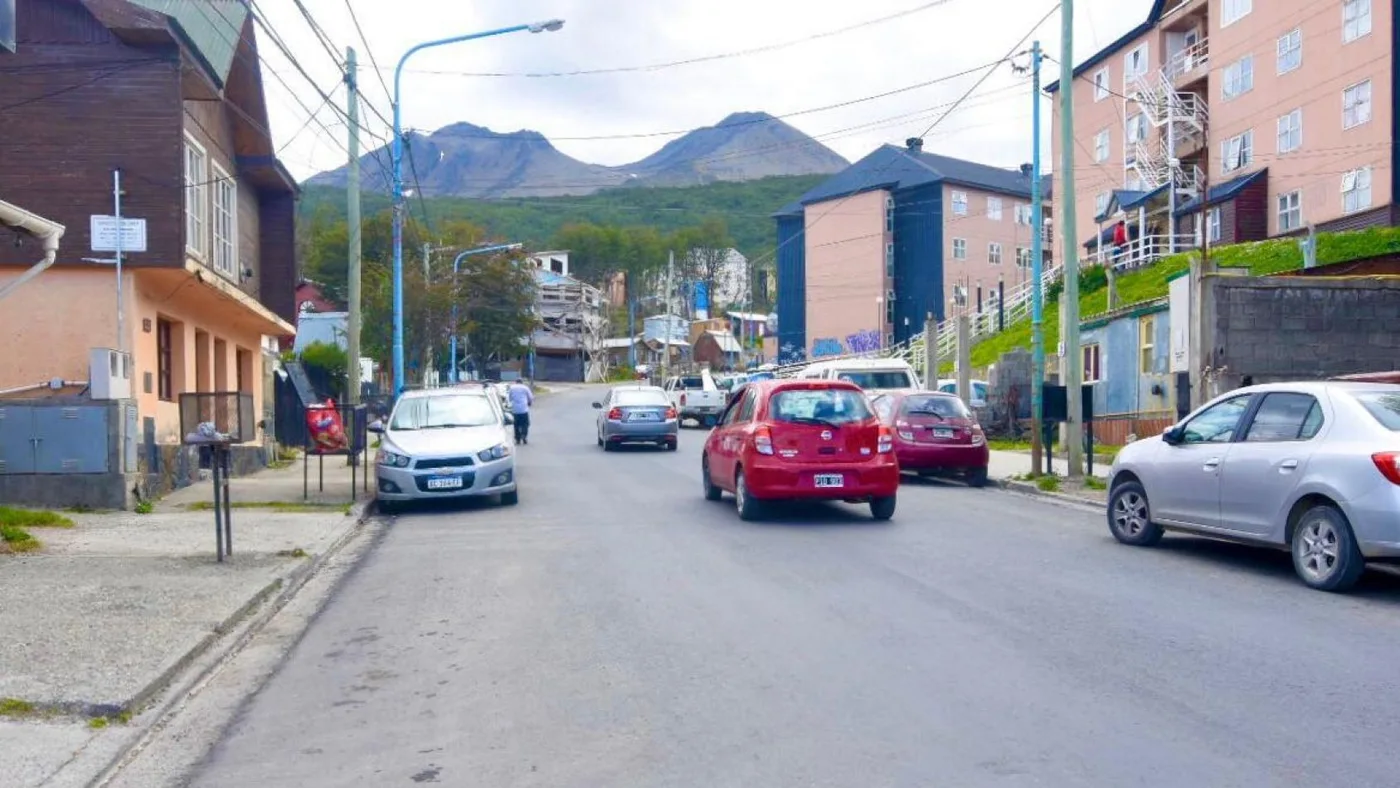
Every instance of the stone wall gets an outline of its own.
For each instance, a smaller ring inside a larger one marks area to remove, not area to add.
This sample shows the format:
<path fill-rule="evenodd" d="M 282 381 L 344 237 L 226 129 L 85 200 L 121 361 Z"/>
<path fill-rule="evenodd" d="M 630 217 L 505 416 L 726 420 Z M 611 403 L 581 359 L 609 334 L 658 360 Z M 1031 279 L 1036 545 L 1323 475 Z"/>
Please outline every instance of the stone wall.
<path fill-rule="evenodd" d="M 1221 277 L 1212 282 L 1215 298 L 1214 344 L 1217 367 L 1226 367 L 1221 376 L 1221 391 L 1251 383 L 1323 378 L 1361 372 L 1400 370 L 1400 281 L 1376 279 L 1331 279 L 1288 277 L 1246 278 Z"/>

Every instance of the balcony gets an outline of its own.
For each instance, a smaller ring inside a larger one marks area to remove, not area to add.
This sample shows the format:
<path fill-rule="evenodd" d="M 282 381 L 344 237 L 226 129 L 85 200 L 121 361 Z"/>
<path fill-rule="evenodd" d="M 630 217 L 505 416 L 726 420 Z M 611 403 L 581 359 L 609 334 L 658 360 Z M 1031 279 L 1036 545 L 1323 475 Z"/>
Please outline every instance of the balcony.
<path fill-rule="evenodd" d="M 1166 75 L 1176 89 L 1183 90 L 1206 78 L 1209 71 L 1209 40 L 1203 38 L 1171 54 L 1164 68 Z"/>

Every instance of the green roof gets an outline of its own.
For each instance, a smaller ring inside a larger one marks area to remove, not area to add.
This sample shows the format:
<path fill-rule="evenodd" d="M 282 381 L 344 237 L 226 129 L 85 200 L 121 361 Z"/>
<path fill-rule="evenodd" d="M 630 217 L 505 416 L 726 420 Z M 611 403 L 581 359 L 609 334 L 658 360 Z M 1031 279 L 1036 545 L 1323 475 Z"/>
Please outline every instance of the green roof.
<path fill-rule="evenodd" d="M 242 31 L 249 14 L 247 7 L 237 0 L 128 0 L 134 4 L 162 14 L 172 19 L 221 83 L 227 81 Z"/>

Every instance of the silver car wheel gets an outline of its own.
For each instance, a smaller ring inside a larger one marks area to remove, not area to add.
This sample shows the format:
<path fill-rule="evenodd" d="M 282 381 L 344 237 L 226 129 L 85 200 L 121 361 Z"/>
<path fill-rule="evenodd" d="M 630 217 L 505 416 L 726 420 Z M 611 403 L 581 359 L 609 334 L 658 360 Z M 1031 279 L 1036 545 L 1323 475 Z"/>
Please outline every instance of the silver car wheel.
<path fill-rule="evenodd" d="M 1129 491 L 1115 498 L 1113 516 L 1115 525 L 1120 532 L 1127 536 L 1135 537 L 1142 533 L 1149 523 L 1149 515 L 1146 501 L 1144 497 L 1133 491 Z"/>
<path fill-rule="evenodd" d="M 1339 536 L 1334 526 L 1326 517 L 1314 516 L 1303 523 L 1295 537 L 1295 549 L 1299 554 L 1298 567 L 1311 582 L 1320 583 L 1325 581 L 1336 572 L 1339 563 L 1340 553 Z"/>

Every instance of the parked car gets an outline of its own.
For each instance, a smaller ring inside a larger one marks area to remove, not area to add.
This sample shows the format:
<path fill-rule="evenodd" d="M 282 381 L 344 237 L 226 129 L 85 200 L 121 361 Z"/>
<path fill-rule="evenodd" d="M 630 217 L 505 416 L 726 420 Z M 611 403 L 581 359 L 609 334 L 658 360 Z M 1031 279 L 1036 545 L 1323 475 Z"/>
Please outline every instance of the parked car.
<path fill-rule="evenodd" d="M 698 374 L 674 376 L 666 380 L 663 387 L 670 401 L 677 410 L 681 421 L 692 420 L 706 427 L 713 426 L 727 401 L 727 393 L 718 388 L 709 372 L 703 371 Z"/>
<path fill-rule="evenodd" d="M 1137 441 L 1121 449 L 1111 469 L 1107 516 L 1110 531 L 1119 542 L 1140 547 L 1158 543 L 1166 530 L 1185 531 L 1242 543 L 1271 545 L 1291 552 L 1296 573 L 1308 586 L 1325 591 L 1343 591 L 1357 582 L 1368 559 L 1400 559 L 1400 385 L 1336 382 L 1253 385 L 1218 397 L 1157 437 Z"/>
<path fill-rule="evenodd" d="M 740 518 L 747 520 L 759 519 L 770 504 L 785 500 L 813 499 L 868 503 L 874 519 L 889 520 L 894 514 L 900 474 L 890 429 L 879 422 L 859 386 L 842 381 L 788 379 L 747 384 L 725 410 L 716 429 L 710 433 L 702 454 L 702 487 L 707 500 L 719 500 L 725 490 L 734 493 Z"/>
<path fill-rule="evenodd" d="M 602 401 L 592 403 L 597 412 L 597 442 L 606 452 L 626 443 L 646 443 L 664 447 L 672 452 L 678 447 L 679 415 L 663 389 L 654 386 L 635 385 L 613 387 Z"/>
<path fill-rule="evenodd" d="M 376 499 L 382 511 L 408 501 L 490 495 L 499 496 L 500 502 L 509 506 L 519 503 L 511 431 L 513 417 L 501 407 L 489 386 L 457 387 L 407 391 L 399 397 L 387 421 L 370 424 L 368 429 L 382 436 L 375 460 L 377 486 Z"/>
<path fill-rule="evenodd" d="M 911 365 L 902 359 L 886 358 L 865 359 L 853 358 L 811 363 L 796 375 L 800 379 L 841 380 L 853 383 L 868 393 L 873 394 L 896 391 L 918 391 L 921 387 L 920 382 Z"/>
<path fill-rule="evenodd" d="M 985 436 L 975 417 L 957 395 L 934 392 L 898 392 L 872 397 L 872 407 L 885 425 L 891 428 L 894 436 L 894 451 L 901 470 L 917 472 L 921 475 L 947 475 L 962 478 L 972 487 L 984 487 L 988 477 L 989 452 Z"/>
<path fill-rule="evenodd" d="M 981 380 L 970 380 L 971 396 L 966 405 L 978 409 L 987 407 L 989 386 L 988 382 Z M 957 381 L 953 379 L 944 379 L 939 381 L 938 390 L 943 393 L 957 395 Z"/>

